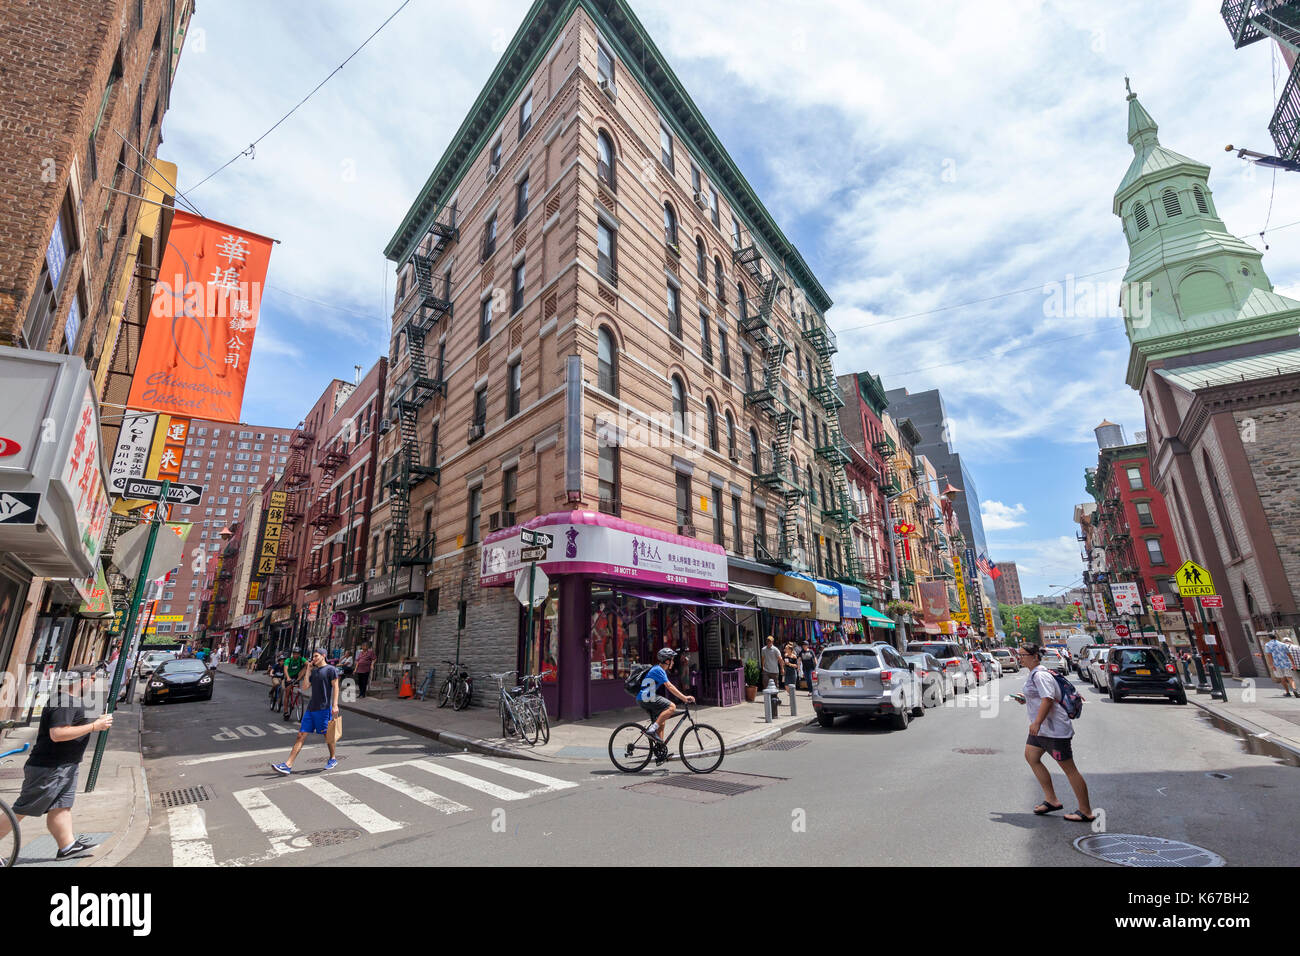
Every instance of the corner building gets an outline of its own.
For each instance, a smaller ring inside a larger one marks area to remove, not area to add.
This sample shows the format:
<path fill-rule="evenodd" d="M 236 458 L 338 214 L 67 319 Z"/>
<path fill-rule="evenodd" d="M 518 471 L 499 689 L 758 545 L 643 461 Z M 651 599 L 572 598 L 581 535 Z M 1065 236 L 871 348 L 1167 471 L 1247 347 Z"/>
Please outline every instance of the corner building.
<path fill-rule="evenodd" d="M 479 679 L 496 670 L 543 671 L 551 713 L 571 719 L 628 704 L 621 677 L 666 644 L 689 655 L 693 686 L 709 698 L 769 634 L 816 639 L 857 606 L 859 568 L 849 530 L 855 517 L 843 468 L 849 458 L 835 411 L 843 403 L 830 362 L 836 343 L 823 318 L 831 300 L 750 187 L 627 5 L 616 0 L 541 0 L 534 4 L 471 111 L 385 251 L 398 268 L 388 395 L 365 610 L 390 622 L 376 634 L 383 668 L 375 684 L 414 663 L 422 676 L 458 656 Z M 512 587 L 519 569 L 522 527 L 550 533 L 555 541 L 541 565 L 550 582 L 531 634 Z"/>

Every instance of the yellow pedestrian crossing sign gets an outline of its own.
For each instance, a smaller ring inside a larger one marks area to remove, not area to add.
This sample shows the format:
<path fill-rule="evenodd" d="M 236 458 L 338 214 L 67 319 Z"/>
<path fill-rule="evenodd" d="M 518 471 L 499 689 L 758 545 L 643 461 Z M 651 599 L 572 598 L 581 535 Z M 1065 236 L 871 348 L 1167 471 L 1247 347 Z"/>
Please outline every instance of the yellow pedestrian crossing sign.
<path fill-rule="evenodd" d="M 1216 591 L 1212 578 L 1207 569 L 1188 560 L 1179 569 L 1176 576 L 1180 597 L 1215 595 Z"/>

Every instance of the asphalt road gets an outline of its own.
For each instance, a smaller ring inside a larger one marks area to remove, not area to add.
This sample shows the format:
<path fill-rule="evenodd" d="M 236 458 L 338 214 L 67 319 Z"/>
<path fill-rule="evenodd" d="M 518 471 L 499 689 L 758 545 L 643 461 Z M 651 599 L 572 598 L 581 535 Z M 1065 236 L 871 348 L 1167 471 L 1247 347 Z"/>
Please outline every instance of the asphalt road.
<path fill-rule="evenodd" d="M 636 864 L 638 844 L 678 864 L 1064 865 L 1107 866 L 1071 846 L 1089 827 L 1030 812 L 1041 796 L 1022 755 L 1027 722 L 1023 707 L 1004 699 L 1023 679 L 1012 675 L 932 711 L 900 733 L 879 722 L 840 720 L 834 728 L 808 727 L 782 738 L 778 747 L 730 755 L 714 775 L 697 777 L 675 762 L 628 777 L 607 764 L 546 764 L 466 755 L 386 725 L 347 714 L 339 769 L 324 773 L 324 744 L 308 744 L 291 779 L 274 774 L 269 764 L 286 756 L 294 734 L 267 709 L 264 689 L 241 680 L 221 680 L 212 702 L 177 702 L 145 709 L 146 769 L 155 800 L 149 836 L 128 862 L 133 865 L 424 865 L 450 863 Z M 1158 836 L 1209 848 L 1233 865 L 1293 865 L 1293 841 L 1285 837 L 1300 812 L 1295 766 L 1247 753 L 1237 737 L 1214 728 L 1197 708 L 1147 700 L 1113 704 L 1085 686 L 1086 710 L 1076 725 L 1075 755 L 1108 832 Z M 164 790 L 204 786 L 209 799 L 169 809 L 156 797 Z M 1060 800 L 1071 810 L 1076 803 L 1063 776 L 1054 771 Z"/>

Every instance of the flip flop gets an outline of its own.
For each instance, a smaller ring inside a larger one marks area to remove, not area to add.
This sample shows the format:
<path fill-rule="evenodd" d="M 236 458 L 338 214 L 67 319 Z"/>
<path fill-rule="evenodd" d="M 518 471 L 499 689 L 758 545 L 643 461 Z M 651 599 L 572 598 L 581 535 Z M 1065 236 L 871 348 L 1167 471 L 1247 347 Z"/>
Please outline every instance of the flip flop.
<path fill-rule="evenodd" d="M 1035 815 L 1044 815 L 1064 809 L 1062 804 L 1054 804 L 1044 801 L 1035 807 L 1033 811 Z"/>
<path fill-rule="evenodd" d="M 1084 822 L 1088 823 L 1093 822 L 1096 818 L 1095 814 L 1091 816 L 1083 814 L 1081 810 L 1077 809 L 1076 810 L 1063 816 L 1063 819 L 1072 822 Z"/>

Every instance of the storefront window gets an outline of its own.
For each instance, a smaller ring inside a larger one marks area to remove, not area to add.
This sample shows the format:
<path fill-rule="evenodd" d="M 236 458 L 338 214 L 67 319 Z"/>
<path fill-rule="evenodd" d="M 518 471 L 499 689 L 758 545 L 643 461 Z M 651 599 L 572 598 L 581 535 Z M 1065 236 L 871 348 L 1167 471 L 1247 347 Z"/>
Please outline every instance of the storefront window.
<path fill-rule="evenodd" d="M 542 673 L 544 683 L 555 683 L 558 679 L 559 632 L 558 619 L 559 597 L 558 583 L 552 582 L 545 603 L 534 610 L 534 632 L 530 640 L 526 639 L 523 659 L 519 662 L 521 671 L 528 673 Z M 527 622 L 527 608 L 521 607 L 520 633 L 525 633 Z"/>

